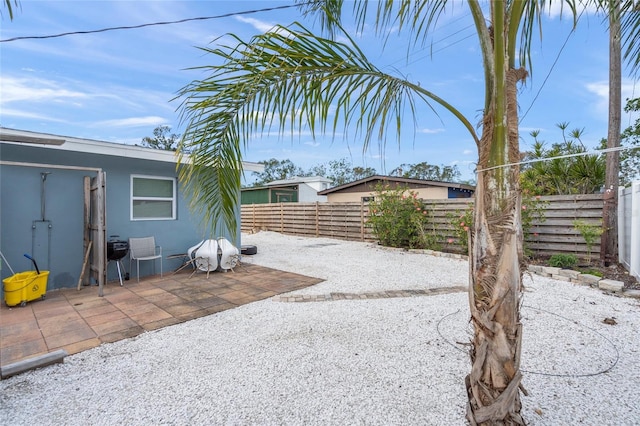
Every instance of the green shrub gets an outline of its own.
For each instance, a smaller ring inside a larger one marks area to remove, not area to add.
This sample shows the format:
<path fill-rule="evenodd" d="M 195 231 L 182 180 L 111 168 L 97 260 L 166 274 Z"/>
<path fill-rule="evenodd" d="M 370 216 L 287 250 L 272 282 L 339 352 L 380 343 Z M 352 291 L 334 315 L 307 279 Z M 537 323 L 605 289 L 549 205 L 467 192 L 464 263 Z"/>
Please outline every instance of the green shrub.
<path fill-rule="evenodd" d="M 370 203 L 369 208 L 372 214 L 369 218 L 368 223 L 374 234 L 382 245 L 391 247 L 440 250 L 440 246 L 431 215 L 421 200 L 417 199 L 417 193 L 406 188 L 391 189 L 387 186 L 377 185 L 374 200 Z"/>
<path fill-rule="evenodd" d="M 585 241 L 587 248 L 587 264 L 591 264 L 591 257 L 592 249 L 603 232 L 603 228 L 602 224 L 598 225 L 591 225 L 584 221 L 580 220 L 574 220 L 573 223 L 574 227 L 581 235 Z"/>
<path fill-rule="evenodd" d="M 527 238 L 535 222 L 541 223 L 545 221 L 545 210 L 549 201 L 542 201 L 540 196 L 532 196 L 527 189 L 522 191 L 521 209 L 521 224 L 524 236 L 523 247 L 526 257 L 532 257 L 532 253 L 527 246 Z M 474 216 L 473 205 L 471 205 L 466 210 L 462 212 L 458 210 L 456 213 L 448 213 L 447 216 L 453 229 L 454 238 L 447 241 L 450 244 L 457 244 L 462 247 L 463 251 L 467 254 L 468 250 L 469 232 L 473 231 L 473 218 Z M 532 233 L 529 238 L 537 239 L 538 233 Z"/>
<path fill-rule="evenodd" d="M 463 253 L 467 254 L 469 250 L 468 245 L 469 237 L 469 233 L 473 226 L 473 217 L 474 213 L 473 209 L 473 205 L 470 205 L 464 212 L 458 211 L 455 213 L 448 213 L 447 216 L 448 217 L 453 229 L 454 239 L 450 239 L 446 242 L 452 244 L 457 244 L 462 247 Z"/>
<path fill-rule="evenodd" d="M 522 194 L 522 211 L 521 220 L 523 233 L 524 237 L 523 246 L 524 253 L 527 258 L 533 257 L 534 253 L 528 246 L 528 241 L 537 241 L 539 236 L 537 232 L 530 232 L 535 222 L 542 223 L 546 221 L 545 212 L 549 202 L 547 201 L 542 201 L 539 195 L 535 196 L 527 189 L 523 189 Z"/>
<path fill-rule="evenodd" d="M 581 273 L 586 274 L 588 274 L 600 277 L 601 278 L 605 277 L 604 276 L 604 275 L 601 271 L 593 269 L 588 269 L 584 270 L 581 270 Z"/>
<path fill-rule="evenodd" d="M 554 267 L 567 268 L 571 268 L 577 264 L 577 257 L 572 254 L 556 254 L 551 256 L 548 262 L 550 266 Z"/>

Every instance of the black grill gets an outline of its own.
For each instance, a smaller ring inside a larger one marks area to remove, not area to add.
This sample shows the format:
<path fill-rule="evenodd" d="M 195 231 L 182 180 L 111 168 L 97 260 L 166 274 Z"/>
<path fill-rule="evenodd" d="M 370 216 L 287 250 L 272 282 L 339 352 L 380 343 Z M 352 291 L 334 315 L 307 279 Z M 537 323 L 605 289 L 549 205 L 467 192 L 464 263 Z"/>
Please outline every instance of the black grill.
<path fill-rule="evenodd" d="M 117 240 L 112 241 L 107 241 L 107 260 L 119 260 L 123 258 L 127 255 L 129 249 L 129 245 L 127 241 Z"/>

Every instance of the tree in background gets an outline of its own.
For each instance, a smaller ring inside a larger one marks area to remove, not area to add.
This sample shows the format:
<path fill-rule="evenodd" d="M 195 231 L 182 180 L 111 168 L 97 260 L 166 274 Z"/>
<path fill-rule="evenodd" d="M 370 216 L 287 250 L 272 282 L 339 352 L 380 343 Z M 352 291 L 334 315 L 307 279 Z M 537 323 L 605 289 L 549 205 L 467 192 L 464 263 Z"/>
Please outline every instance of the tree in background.
<path fill-rule="evenodd" d="M 621 136 L 622 146 L 629 148 L 621 152 L 620 157 L 620 185 L 628 186 L 634 181 L 640 179 L 640 115 L 634 123 L 623 131 Z M 628 99 L 625 108 L 625 112 L 640 112 L 640 98 Z"/>
<path fill-rule="evenodd" d="M 358 180 L 366 178 L 377 174 L 376 168 L 368 167 L 355 166 L 352 170 L 352 179 L 351 181 Z M 343 183 L 346 183 L 351 182 L 347 181 Z"/>
<path fill-rule="evenodd" d="M 273 159 L 257 162 L 265 166 L 265 170 L 261 172 L 251 172 L 257 179 L 252 186 L 261 186 L 274 180 L 289 179 L 296 177 L 315 176 L 326 177 L 332 181 L 334 187 L 372 176 L 377 174 L 376 168 L 369 167 L 353 166 L 351 162 L 346 158 L 331 160 L 327 163 L 318 164 L 313 166 L 307 171 L 293 163 L 290 159 L 281 160 Z M 436 166 L 423 162 L 416 164 L 402 164 L 391 172 L 391 176 L 449 182 L 455 182 L 461 177 L 457 166 Z"/>
<path fill-rule="evenodd" d="M 290 159 L 281 160 L 273 159 L 257 162 L 263 164 L 266 169 L 262 172 L 252 172 L 252 176 L 258 178 L 252 186 L 262 186 L 271 181 L 285 179 L 290 179 L 296 177 L 321 176 L 332 180 L 334 187 L 376 174 L 376 169 L 369 167 L 352 166 L 351 162 L 346 158 L 336 160 L 332 160 L 327 163 L 319 164 L 313 166 L 307 171 L 293 163 Z"/>
<path fill-rule="evenodd" d="M 322 164 L 314 166 L 309 170 L 309 175 L 322 176 L 332 180 L 333 186 L 338 186 L 374 175 L 377 173 L 375 168 L 356 166 L 354 167 L 350 161 L 346 158 L 341 158 L 343 159 L 329 161 L 328 164 Z"/>
<path fill-rule="evenodd" d="M 543 141 L 538 140 L 539 131 L 534 131 L 529 134 L 535 139 L 532 150 L 524 153 L 523 161 L 542 160 L 523 165 L 521 174 L 522 188 L 527 190 L 533 195 L 555 195 L 586 194 L 599 192 L 604 184 L 605 172 L 605 160 L 603 156 L 595 154 L 575 155 L 584 153 L 588 151 L 580 139 L 585 129 L 574 129 L 567 134 L 568 123 L 561 123 L 556 125 L 562 130 L 562 142 L 553 143 L 548 150 Z M 554 157 L 570 156 L 563 158 Z"/>
<path fill-rule="evenodd" d="M 408 178 L 420 179 L 445 182 L 457 182 L 460 178 L 461 174 L 456 165 L 450 166 L 441 165 L 441 166 L 428 164 L 427 161 L 415 164 L 402 164 L 392 171 L 390 175 Z"/>
<path fill-rule="evenodd" d="M 538 139 L 540 131 L 534 131 L 529 134 L 535 139 L 531 150 L 523 153 L 523 161 L 542 160 L 523 165 L 521 175 L 521 186 L 533 195 L 562 195 L 600 193 L 605 186 L 606 160 L 603 154 L 589 154 L 579 155 L 589 151 L 582 143 L 581 136 L 585 129 L 577 129 L 567 132 L 568 123 L 561 123 L 556 125 L 562 130 L 562 142 L 553 143 L 548 149 L 544 141 Z M 621 135 L 621 146 L 625 148 L 620 154 L 619 177 L 621 185 L 629 185 L 633 179 L 640 177 L 640 119 L 633 125 L 628 127 Z M 640 98 L 627 101 L 625 111 L 630 112 L 640 110 Z M 596 149 L 600 150 L 608 148 L 607 140 L 603 138 Z M 563 158 L 554 157 L 572 156 Z"/>
<path fill-rule="evenodd" d="M 170 126 L 164 125 L 156 127 L 153 131 L 154 137 L 144 137 L 142 140 L 142 145 L 148 147 L 161 150 L 176 151 L 178 146 L 180 135 L 170 133 L 171 129 Z"/>
<path fill-rule="evenodd" d="M 263 186 L 267 183 L 278 180 L 290 179 L 299 176 L 307 176 L 308 174 L 301 168 L 297 166 L 289 159 L 279 160 L 272 158 L 264 161 L 258 161 L 258 163 L 264 165 L 264 172 L 252 172 L 252 174 L 256 179 L 253 184 L 253 186 Z"/>

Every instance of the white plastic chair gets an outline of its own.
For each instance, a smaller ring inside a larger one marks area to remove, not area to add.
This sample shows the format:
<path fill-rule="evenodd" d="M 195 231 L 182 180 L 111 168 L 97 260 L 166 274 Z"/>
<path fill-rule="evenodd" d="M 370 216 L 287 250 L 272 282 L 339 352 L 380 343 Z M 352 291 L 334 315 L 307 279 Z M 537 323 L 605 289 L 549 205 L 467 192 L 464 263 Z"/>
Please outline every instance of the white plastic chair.
<path fill-rule="evenodd" d="M 218 268 L 218 244 L 216 240 L 210 239 L 203 241 L 195 247 L 195 251 L 193 251 L 194 248 L 189 249 L 189 253 L 193 253 L 195 260 L 196 267 L 200 270 L 208 273 L 214 271 Z"/>
<path fill-rule="evenodd" d="M 160 246 L 156 246 L 155 239 L 152 235 L 151 237 L 129 238 L 130 268 L 131 271 L 131 261 L 135 260 L 137 265 L 137 279 L 139 283 L 139 269 L 140 261 L 153 261 L 156 259 L 160 259 L 160 273 L 162 277 L 162 249 Z M 155 261 L 154 263 L 154 272 L 155 270 Z"/>
<path fill-rule="evenodd" d="M 240 258 L 240 252 L 230 241 L 223 237 L 218 238 L 218 246 L 221 252 L 221 256 L 219 264 L 220 268 L 227 270 L 233 270 L 234 266 L 235 268 L 239 262 Z"/>

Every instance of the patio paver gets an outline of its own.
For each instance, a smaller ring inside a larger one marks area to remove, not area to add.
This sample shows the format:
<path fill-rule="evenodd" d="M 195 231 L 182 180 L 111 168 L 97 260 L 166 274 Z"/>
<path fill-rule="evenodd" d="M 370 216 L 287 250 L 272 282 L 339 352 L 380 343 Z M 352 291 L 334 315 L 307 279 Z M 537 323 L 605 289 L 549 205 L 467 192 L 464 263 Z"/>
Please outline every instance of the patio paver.
<path fill-rule="evenodd" d="M 175 274 L 142 278 L 139 283 L 135 280 L 129 280 L 121 287 L 118 281 L 108 283 L 104 288 L 104 297 L 97 297 L 98 290 L 96 286 L 48 291 L 45 300 L 32 301 L 24 307 L 7 307 L 3 302 L 0 307 L 0 365 L 4 366 L 15 362 L 61 349 L 73 354 L 107 343 L 136 336 L 146 331 L 154 330 L 204 316 L 213 314 L 248 303 L 314 285 L 323 280 L 249 264 L 226 273 L 218 272 L 209 274 L 197 273 L 192 276 L 190 270 Z"/>

